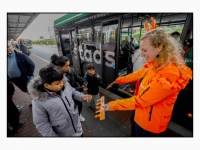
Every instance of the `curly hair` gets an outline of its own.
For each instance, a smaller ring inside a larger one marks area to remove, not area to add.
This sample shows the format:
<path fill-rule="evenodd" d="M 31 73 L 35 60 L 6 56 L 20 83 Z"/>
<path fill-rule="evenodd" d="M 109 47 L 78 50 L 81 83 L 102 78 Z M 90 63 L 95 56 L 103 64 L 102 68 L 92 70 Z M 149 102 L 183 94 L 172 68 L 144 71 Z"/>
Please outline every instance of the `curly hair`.
<path fill-rule="evenodd" d="M 149 38 L 151 45 L 155 48 L 160 47 L 158 46 L 163 45 L 163 48 L 159 54 L 159 57 L 155 59 L 154 60 L 154 65 L 151 67 L 154 67 L 156 71 L 160 70 L 161 69 L 167 64 L 169 63 L 170 64 L 174 63 L 180 71 L 182 75 L 183 75 L 182 71 L 180 67 L 181 64 L 185 64 L 183 59 L 182 56 L 183 52 L 182 45 L 178 42 L 164 30 L 159 28 L 156 29 L 146 33 L 141 37 L 140 42 L 145 39 L 148 38 Z"/>

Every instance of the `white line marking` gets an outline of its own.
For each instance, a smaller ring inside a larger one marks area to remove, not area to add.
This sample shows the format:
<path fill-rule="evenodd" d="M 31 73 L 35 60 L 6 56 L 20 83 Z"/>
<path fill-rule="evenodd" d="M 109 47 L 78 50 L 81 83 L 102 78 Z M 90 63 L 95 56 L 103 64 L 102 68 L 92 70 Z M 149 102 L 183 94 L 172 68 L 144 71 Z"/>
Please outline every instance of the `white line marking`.
<path fill-rule="evenodd" d="M 30 54 L 33 55 L 39 58 L 48 63 L 50 63 L 50 61 L 48 61 L 32 53 Z"/>

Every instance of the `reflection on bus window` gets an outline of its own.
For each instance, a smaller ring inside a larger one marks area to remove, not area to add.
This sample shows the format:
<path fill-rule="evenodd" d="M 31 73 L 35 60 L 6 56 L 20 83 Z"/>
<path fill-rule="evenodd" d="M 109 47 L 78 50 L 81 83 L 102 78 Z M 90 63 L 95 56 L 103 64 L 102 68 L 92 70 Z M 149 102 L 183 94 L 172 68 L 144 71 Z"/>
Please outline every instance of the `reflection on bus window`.
<path fill-rule="evenodd" d="M 79 29 L 78 31 L 77 38 L 79 43 L 77 44 L 81 45 L 86 42 L 92 41 L 91 40 L 91 28 L 85 28 L 83 29 Z"/>
<path fill-rule="evenodd" d="M 171 34 L 172 33 L 176 31 L 180 33 L 181 36 L 183 28 L 184 27 L 184 23 L 181 23 L 177 25 L 169 24 L 162 24 L 162 26 L 160 28 L 164 29 L 170 36 Z M 179 38 L 176 40 L 179 41 L 180 39 L 180 35 Z"/>
<path fill-rule="evenodd" d="M 116 36 L 117 32 L 116 33 L 118 25 L 119 24 L 113 24 L 115 25 L 111 25 L 105 26 L 103 28 L 103 42 L 104 44 L 111 43 L 116 43 L 116 38 L 117 40 Z"/>
<path fill-rule="evenodd" d="M 70 43 L 69 38 L 69 34 L 62 34 L 61 37 L 62 35 L 62 39 L 63 43 L 69 44 Z"/>
<path fill-rule="evenodd" d="M 94 29 L 94 42 L 100 41 L 101 33 L 101 26 L 95 26 Z"/>

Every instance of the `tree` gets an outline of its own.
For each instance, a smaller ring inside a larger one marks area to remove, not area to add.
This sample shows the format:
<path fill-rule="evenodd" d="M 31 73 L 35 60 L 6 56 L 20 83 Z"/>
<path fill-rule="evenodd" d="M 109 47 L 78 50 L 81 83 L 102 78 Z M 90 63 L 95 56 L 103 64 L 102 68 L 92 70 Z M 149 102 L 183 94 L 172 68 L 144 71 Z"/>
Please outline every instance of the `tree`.
<path fill-rule="evenodd" d="M 40 36 L 39 39 L 44 39 L 44 37 L 42 36 Z"/>

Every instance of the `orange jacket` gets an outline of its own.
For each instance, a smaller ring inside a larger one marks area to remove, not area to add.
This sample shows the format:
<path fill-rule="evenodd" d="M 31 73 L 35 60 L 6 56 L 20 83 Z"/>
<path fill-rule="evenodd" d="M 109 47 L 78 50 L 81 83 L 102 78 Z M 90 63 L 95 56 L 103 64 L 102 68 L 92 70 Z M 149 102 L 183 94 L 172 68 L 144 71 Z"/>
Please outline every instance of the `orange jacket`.
<path fill-rule="evenodd" d="M 180 90 L 185 88 L 189 81 L 192 77 L 192 70 L 184 65 L 181 65 L 181 69 L 184 73 L 186 75 L 182 78 L 180 72 L 175 64 L 167 65 L 162 69 L 156 72 L 154 68 L 150 69 L 153 64 L 152 62 L 149 62 L 144 65 L 142 69 L 130 74 L 126 76 L 117 78 L 117 82 L 120 84 L 137 81 L 135 93 L 133 97 L 121 100 L 118 100 L 110 102 L 109 105 L 111 111 L 116 110 L 135 110 L 135 114 L 134 119 L 137 124 L 144 129 L 151 132 L 155 133 L 159 133 L 165 131 L 172 115 L 172 111 L 178 94 Z"/>

